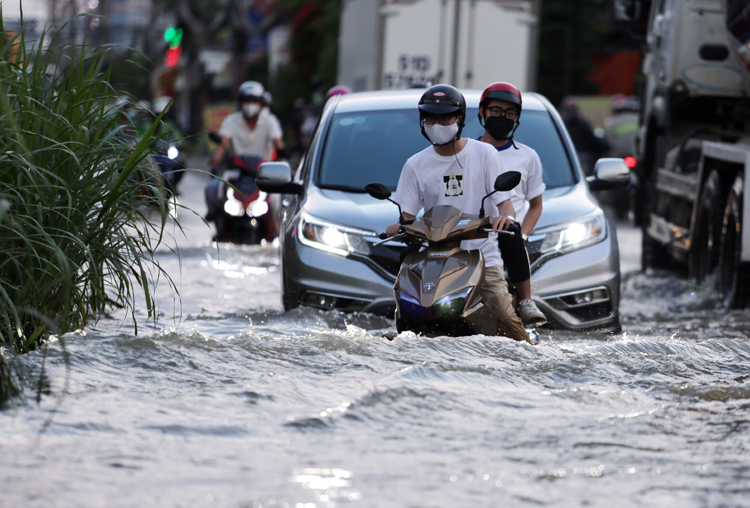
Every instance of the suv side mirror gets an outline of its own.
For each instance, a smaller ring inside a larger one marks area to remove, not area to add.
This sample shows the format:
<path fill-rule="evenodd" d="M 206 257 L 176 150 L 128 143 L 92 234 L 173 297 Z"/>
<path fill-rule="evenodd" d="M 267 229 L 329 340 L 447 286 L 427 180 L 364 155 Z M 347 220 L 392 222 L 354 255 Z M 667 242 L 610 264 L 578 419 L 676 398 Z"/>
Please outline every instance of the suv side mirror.
<path fill-rule="evenodd" d="M 632 35 L 638 38 L 645 36 L 647 30 L 652 0 L 614 0 L 614 19 L 619 24 L 626 27 L 630 31 Z"/>
<path fill-rule="evenodd" d="M 268 193 L 299 194 L 303 194 L 303 186 L 298 183 L 292 182 L 292 175 L 291 168 L 287 162 L 266 162 L 259 165 L 256 182 L 260 190 Z"/>
<path fill-rule="evenodd" d="M 626 164 L 624 160 L 620 158 L 601 158 L 595 163 L 594 170 L 594 175 L 586 178 L 589 185 L 589 189 L 593 191 L 619 189 L 627 187 L 630 182 L 630 169 Z"/>

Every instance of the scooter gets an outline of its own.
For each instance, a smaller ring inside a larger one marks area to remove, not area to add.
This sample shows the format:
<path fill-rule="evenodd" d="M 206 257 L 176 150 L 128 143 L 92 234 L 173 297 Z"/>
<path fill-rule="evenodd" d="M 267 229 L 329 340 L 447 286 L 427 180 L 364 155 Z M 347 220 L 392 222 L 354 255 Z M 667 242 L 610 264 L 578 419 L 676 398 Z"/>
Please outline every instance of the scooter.
<path fill-rule="evenodd" d="M 276 235 L 276 224 L 269 197 L 266 193 L 259 190 L 255 180 L 258 165 L 262 162 L 262 158 L 231 155 L 226 157 L 225 163 L 226 167 L 221 173 L 221 178 L 228 183 L 221 182 L 217 188 L 218 196 L 218 211 L 213 218 L 216 228 L 215 241 L 242 244 L 258 244 L 265 240 L 271 242 Z"/>
<path fill-rule="evenodd" d="M 373 198 L 391 201 L 399 207 L 400 232 L 391 238 L 382 233 L 377 245 L 392 241 L 407 243 L 406 251 L 394 287 L 394 294 L 396 302 L 396 327 L 398 332 L 409 331 L 427 336 L 460 336 L 476 334 L 495 335 L 497 330 L 497 322 L 483 303 L 478 290 L 484 280 L 484 260 L 481 250 L 462 250 L 459 243 L 463 240 L 487 238 L 492 229 L 489 218 L 484 214 L 484 200 L 496 192 L 512 190 L 520 181 L 521 173 L 510 171 L 498 176 L 494 186 L 495 190 L 484 197 L 478 215 L 465 214 L 451 205 L 439 205 L 425 211 L 424 215 L 411 221 L 404 219 L 399 204 L 390 199 L 391 193 L 387 186 L 377 183 L 368 184 L 365 189 Z M 534 330 L 527 329 L 534 343 L 536 336 Z M 517 234 L 502 230 L 500 234 Z"/>
<path fill-rule="evenodd" d="M 177 143 L 160 140 L 156 142 L 154 152 L 151 156 L 154 161 L 158 166 L 164 176 L 165 183 L 167 187 L 168 196 L 178 196 L 177 187 L 185 172 L 186 167 L 186 162 L 184 157 L 181 152 Z"/>

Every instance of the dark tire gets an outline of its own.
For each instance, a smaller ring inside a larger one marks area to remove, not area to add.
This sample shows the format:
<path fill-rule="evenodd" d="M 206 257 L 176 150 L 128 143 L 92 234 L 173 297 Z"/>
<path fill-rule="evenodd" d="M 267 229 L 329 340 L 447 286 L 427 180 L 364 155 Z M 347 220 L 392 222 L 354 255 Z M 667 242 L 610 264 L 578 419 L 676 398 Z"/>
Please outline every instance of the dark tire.
<path fill-rule="evenodd" d="M 652 120 L 646 133 L 643 160 L 639 161 L 636 167 L 637 182 L 632 191 L 631 198 L 631 208 L 635 225 L 644 228 L 648 226 L 650 219 L 650 213 L 656 201 L 656 180 L 658 168 L 663 165 L 665 152 L 666 138 L 662 130 L 658 128 L 654 120 Z"/>
<path fill-rule="evenodd" d="M 721 235 L 724 216 L 726 192 L 718 171 L 713 169 L 704 183 L 698 203 L 693 235 L 691 239 L 688 265 L 690 278 L 698 282 L 704 281 L 718 266 Z"/>
<path fill-rule="evenodd" d="M 282 303 L 285 313 L 299 306 L 299 301 L 293 298 L 293 293 L 290 289 L 287 276 L 284 269 L 284 263 L 282 257 L 281 274 L 281 295 Z"/>
<path fill-rule="evenodd" d="M 642 228 L 648 225 L 649 209 L 647 203 L 649 203 L 648 196 L 649 196 L 646 188 L 646 184 L 639 180 L 635 186 L 631 189 L 630 196 L 630 208 L 633 213 L 633 224 L 638 227 Z"/>
<path fill-rule="evenodd" d="M 650 237 L 644 227 L 642 230 L 641 266 L 643 271 L 645 271 L 650 268 L 655 269 L 664 269 L 669 267 L 671 262 L 671 258 L 667 248 L 656 240 Z"/>
<path fill-rule="evenodd" d="M 747 293 L 748 281 L 750 281 L 748 265 L 741 261 L 743 196 L 743 183 L 744 177 L 741 172 L 735 179 L 729 193 L 725 210 L 719 252 L 719 278 L 718 283 L 720 295 L 726 308 L 733 309 L 744 308 L 747 302 Z"/>

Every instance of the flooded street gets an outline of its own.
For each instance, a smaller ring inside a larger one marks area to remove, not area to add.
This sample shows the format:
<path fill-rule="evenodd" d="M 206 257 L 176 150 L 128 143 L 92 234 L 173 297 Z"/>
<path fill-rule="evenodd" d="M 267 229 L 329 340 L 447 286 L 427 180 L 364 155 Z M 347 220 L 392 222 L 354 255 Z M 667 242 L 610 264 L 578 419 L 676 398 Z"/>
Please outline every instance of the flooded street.
<path fill-rule="evenodd" d="M 625 224 L 618 225 L 623 277 L 621 309 L 623 332 L 617 335 L 542 330 L 539 346 L 482 336 L 431 339 L 402 335 L 390 342 L 381 335 L 396 328 L 390 319 L 299 309 L 284 314 L 279 298 L 280 262 L 276 247 L 211 246 L 211 231 L 195 215 L 182 216 L 189 237 L 177 237 L 180 259 L 164 248 L 160 259 L 179 287 L 180 300 L 173 299 L 165 282 L 158 290 L 161 313 L 156 326 L 142 313 L 137 337 L 125 313 L 114 313 L 85 331 L 64 336 L 47 348 L 20 358 L 27 375 L 26 397 L 0 412 L 0 507 L 221 507 L 242 508 L 580 506 L 737 507 L 750 505 L 750 330 L 746 311 L 724 311 L 712 294 L 668 272 L 639 273 L 640 232 Z M 190 174 L 181 185 L 184 199 L 202 213 L 202 178 Z M 43 369 L 50 388 L 37 404 L 35 389 Z"/>

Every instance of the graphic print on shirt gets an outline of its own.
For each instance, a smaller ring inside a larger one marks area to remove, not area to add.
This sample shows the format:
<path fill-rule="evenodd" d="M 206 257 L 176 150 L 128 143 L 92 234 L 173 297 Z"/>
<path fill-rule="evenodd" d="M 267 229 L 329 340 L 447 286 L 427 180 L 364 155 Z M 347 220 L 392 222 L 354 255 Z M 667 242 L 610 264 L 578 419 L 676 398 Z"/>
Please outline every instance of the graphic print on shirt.
<path fill-rule="evenodd" d="M 463 196 L 463 191 L 462 182 L 464 176 L 460 175 L 451 174 L 443 176 L 444 183 L 445 189 L 445 197 L 456 197 Z"/>

